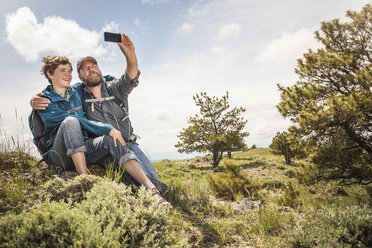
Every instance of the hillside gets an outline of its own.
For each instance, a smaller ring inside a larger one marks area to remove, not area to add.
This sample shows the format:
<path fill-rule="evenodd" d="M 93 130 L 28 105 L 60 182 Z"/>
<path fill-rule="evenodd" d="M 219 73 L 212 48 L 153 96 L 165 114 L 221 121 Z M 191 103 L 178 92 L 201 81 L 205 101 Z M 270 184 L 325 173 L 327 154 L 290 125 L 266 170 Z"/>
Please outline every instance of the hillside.
<path fill-rule="evenodd" d="M 312 165 L 307 160 L 295 161 L 291 166 L 285 165 L 283 157 L 274 155 L 267 149 L 254 149 L 246 152 L 234 153 L 231 160 L 225 158 L 218 168 L 212 170 L 209 156 L 183 160 L 164 160 L 154 163 L 161 175 L 161 179 L 171 187 L 165 197 L 173 204 L 174 209 L 169 211 L 158 206 L 147 192 L 142 189 L 132 190 L 121 183 L 118 185 L 110 179 L 118 180 L 118 173 L 107 171 L 111 179 L 92 176 L 83 176 L 75 177 L 76 173 L 67 173 L 68 181 L 49 179 L 53 173 L 43 165 L 37 166 L 34 158 L 20 152 L 2 153 L 0 158 L 1 172 L 0 197 L 0 229 L 5 230 L 0 237 L 0 247 L 20 247 L 25 240 L 31 244 L 35 241 L 41 247 L 52 244 L 56 247 L 105 247 L 237 247 L 367 247 L 371 245 L 372 212 L 369 207 L 372 201 L 370 187 L 355 185 L 340 185 L 335 182 L 320 182 L 310 185 L 305 184 Z"/>

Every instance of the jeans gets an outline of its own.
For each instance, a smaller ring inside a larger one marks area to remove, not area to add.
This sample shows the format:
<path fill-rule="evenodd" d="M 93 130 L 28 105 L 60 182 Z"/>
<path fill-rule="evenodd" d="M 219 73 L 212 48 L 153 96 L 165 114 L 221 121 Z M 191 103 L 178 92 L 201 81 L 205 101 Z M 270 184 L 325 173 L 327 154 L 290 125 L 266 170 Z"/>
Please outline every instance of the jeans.
<path fill-rule="evenodd" d="M 53 144 L 51 148 L 48 152 L 48 159 L 53 165 L 62 167 L 65 170 L 72 170 L 76 168 L 71 158 L 71 154 L 78 152 L 85 152 L 87 151 L 84 138 L 82 134 L 81 128 L 79 120 L 73 117 L 67 117 L 60 125 L 57 132 L 56 137 Z"/>
<path fill-rule="evenodd" d="M 129 142 L 123 147 L 118 141 L 116 148 L 112 138 L 105 135 L 94 138 L 84 139 L 79 120 L 73 117 L 67 117 L 61 124 L 57 132 L 56 137 L 51 149 L 49 151 L 49 161 L 53 164 L 61 167 L 65 170 L 75 170 L 75 166 L 71 158 L 71 154 L 78 152 L 84 152 L 85 154 L 87 164 L 98 164 L 105 165 L 111 159 L 119 168 L 124 169 L 125 162 L 132 159 L 136 160 L 145 174 L 159 190 L 164 192 L 168 190 L 168 186 L 159 181 L 159 175 L 156 169 L 147 157 L 141 150 L 135 142 Z M 132 182 L 138 186 L 139 184 L 135 179 L 129 176 Z"/>
<path fill-rule="evenodd" d="M 159 179 L 159 173 L 151 162 L 138 146 L 135 142 L 126 142 L 126 146 L 122 146 L 118 141 L 116 148 L 111 137 L 105 135 L 93 139 L 89 139 L 86 143 L 87 150 L 86 155 L 87 164 L 90 164 L 92 159 L 97 162 L 99 159 L 96 153 L 102 153 L 102 155 L 109 153 L 109 156 L 114 160 L 113 162 L 118 165 L 120 169 L 124 170 L 124 164 L 129 160 L 136 160 L 139 164 L 144 173 L 149 179 L 160 191 L 164 192 L 168 190 L 167 184 L 162 183 Z M 132 182 L 138 186 L 140 185 L 130 176 L 129 177 Z"/>

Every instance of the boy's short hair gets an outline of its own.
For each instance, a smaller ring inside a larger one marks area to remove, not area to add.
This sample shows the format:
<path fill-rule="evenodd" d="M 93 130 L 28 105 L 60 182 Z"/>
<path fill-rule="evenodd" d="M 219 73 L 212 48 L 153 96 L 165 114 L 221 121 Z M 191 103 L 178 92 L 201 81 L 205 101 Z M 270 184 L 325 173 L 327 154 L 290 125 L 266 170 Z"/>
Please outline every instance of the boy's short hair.
<path fill-rule="evenodd" d="M 50 84 L 52 84 L 52 82 L 50 78 L 48 77 L 47 72 L 49 72 L 52 76 L 54 73 L 54 72 L 59 65 L 64 65 L 69 64 L 72 72 L 72 65 L 67 57 L 63 56 L 52 55 L 48 56 L 43 57 L 42 62 L 44 63 L 42 69 L 41 68 L 41 73 L 47 78 Z"/>

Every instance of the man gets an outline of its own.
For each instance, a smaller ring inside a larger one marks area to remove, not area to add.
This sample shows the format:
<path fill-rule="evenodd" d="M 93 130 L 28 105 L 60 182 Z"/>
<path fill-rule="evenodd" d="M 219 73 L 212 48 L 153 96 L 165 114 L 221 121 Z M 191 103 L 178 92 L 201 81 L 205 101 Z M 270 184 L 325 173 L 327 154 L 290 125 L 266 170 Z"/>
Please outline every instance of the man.
<path fill-rule="evenodd" d="M 133 133 L 133 128 L 129 119 L 128 113 L 128 96 L 132 89 L 138 85 L 138 79 L 139 75 L 138 64 L 134 46 L 132 42 L 127 35 L 121 33 L 122 41 L 118 44 L 126 59 L 127 65 L 125 74 L 119 79 L 108 82 L 104 79 L 96 61 L 93 57 L 88 56 L 80 59 L 77 64 L 77 70 L 80 80 L 84 83 L 78 83 L 73 86 L 80 94 L 86 117 L 91 120 L 109 124 L 117 128 L 121 133 L 125 141 L 125 146 L 118 144 L 117 148 L 112 146 L 106 147 L 100 144 L 92 144 L 97 146 L 101 149 L 109 149 L 111 154 L 125 151 L 125 153 L 130 155 L 130 159 L 116 161 L 120 166 L 124 166 L 125 161 L 130 165 L 125 167 L 126 171 L 132 175 L 141 174 L 139 169 L 142 169 L 145 175 L 159 188 L 163 191 L 167 191 L 167 186 L 159 181 L 159 174 L 155 168 L 136 143 L 136 137 Z M 42 97 L 42 93 L 37 96 L 32 98 L 31 105 L 34 109 L 43 109 L 50 104 L 48 100 Z M 130 164 L 134 161 L 138 161 L 140 168 Z M 119 106 L 115 98 L 120 99 L 124 106 Z"/>

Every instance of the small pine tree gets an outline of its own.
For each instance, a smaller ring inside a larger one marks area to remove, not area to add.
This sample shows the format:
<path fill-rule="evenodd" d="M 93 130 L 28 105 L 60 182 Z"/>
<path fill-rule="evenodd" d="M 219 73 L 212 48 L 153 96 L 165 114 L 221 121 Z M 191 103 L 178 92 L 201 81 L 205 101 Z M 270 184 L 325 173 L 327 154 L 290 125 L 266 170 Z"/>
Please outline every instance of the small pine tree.
<path fill-rule="evenodd" d="M 292 158 L 297 157 L 302 157 L 304 154 L 304 145 L 301 139 L 298 135 L 298 130 L 294 127 L 292 127 L 287 130 L 289 131 L 278 132 L 276 136 L 273 138 L 272 143 L 269 147 L 271 152 L 274 154 L 280 155 L 284 155 L 287 166 L 288 165 L 292 164 L 291 163 Z"/>
<path fill-rule="evenodd" d="M 243 130 L 247 122 L 241 115 L 246 110 L 242 107 L 229 109 L 230 105 L 228 101 L 229 97 L 228 91 L 221 99 L 216 97 L 210 97 L 205 93 L 201 92 L 200 95 L 196 94 L 193 98 L 196 104 L 200 109 L 200 114 L 190 118 L 188 122 L 190 126 L 184 129 L 177 137 L 181 140 L 175 146 L 179 152 L 184 152 L 188 153 L 195 152 L 202 152 L 211 151 L 213 158 L 213 167 L 217 167 L 221 159 L 224 152 L 229 152 L 242 150 L 246 149 L 244 138 L 250 135 L 248 132 L 244 132 Z"/>

